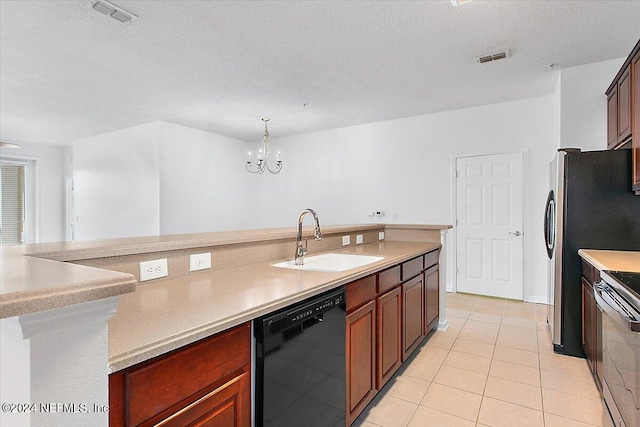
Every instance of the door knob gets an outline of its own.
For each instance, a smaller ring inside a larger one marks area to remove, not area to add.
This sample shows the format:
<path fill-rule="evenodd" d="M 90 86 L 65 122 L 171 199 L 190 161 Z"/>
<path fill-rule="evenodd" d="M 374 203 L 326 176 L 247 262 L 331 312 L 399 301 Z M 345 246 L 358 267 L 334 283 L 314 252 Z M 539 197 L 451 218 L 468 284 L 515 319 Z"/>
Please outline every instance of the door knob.
<path fill-rule="evenodd" d="M 521 236 L 521 232 L 520 231 L 516 231 L 514 232 L 509 232 L 509 234 L 517 236 Z"/>

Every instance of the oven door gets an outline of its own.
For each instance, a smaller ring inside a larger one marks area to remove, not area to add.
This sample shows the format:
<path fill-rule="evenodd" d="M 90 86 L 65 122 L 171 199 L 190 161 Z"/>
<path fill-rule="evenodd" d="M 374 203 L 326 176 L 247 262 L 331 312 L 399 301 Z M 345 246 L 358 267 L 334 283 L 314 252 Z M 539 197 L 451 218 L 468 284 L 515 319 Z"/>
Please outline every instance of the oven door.
<path fill-rule="evenodd" d="M 602 281 L 594 285 L 594 295 L 597 303 L 603 313 L 602 320 L 603 387 L 603 394 L 610 413 L 616 426 L 640 427 L 640 377 L 638 368 L 640 367 L 640 314 L 619 294 L 604 282 Z"/>

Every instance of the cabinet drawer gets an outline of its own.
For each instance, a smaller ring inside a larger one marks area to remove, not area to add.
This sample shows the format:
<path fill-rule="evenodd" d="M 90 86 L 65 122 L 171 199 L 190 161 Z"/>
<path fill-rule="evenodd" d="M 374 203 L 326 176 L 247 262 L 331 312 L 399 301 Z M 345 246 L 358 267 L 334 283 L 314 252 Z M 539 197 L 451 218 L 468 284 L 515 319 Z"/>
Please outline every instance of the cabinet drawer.
<path fill-rule="evenodd" d="M 124 391 L 123 395 L 126 421 L 126 425 L 138 425 L 177 404 L 200 397 L 201 391 L 210 387 L 234 372 L 251 363 L 251 334 L 250 323 L 236 328 L 178 350 L 138 367 L 130 368 L 123 374 Z"/>
<path fill-rule="evenodd" d="M 438 263 L 439 261 L 439 254 L 440 250 L 436 250 L 426 254 L 425 257 L 424 268 L 427 269 L 432 266 Z"/>
<path fill-rule="evenodd" d="M 419 256 L 403 263 L 402 262 L 401 268 L 402 266 L 401 273 L 401 280 L 405 281 L 419 274 L 424 268 L 424 256 Z"/>
<path fill-rule="evenodd" d="M 593 266 L 583 259 L 582 260 L 582 274 L 587 281 L 592 285 L 600 280 L 600 273 L 598 269 Z"/>
<path fill-rule="evenodd" d="M 374 274 L 350 283 L 346 285 L 346 298 L 347 312 L 348 312 L 376 298 L 376 277 Z"/>
<path fill-rule="evenodd" d="M 382 294 L 392 289 L 396 286 L 401 283 L 401 271 L 400 264 L 396 266 L 385 270 L 378 273 L 378 282 L 377 293 Z"/>

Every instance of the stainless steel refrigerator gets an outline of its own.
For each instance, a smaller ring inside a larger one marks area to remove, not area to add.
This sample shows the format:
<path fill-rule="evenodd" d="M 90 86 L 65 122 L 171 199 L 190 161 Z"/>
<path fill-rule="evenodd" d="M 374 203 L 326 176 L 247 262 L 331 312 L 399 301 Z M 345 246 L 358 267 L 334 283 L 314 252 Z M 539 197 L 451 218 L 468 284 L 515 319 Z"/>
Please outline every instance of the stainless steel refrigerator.
<path fill-rule="evenodd" d="M 551 332 L 555 352 L 584 357 L 582 347 L 581 259 L 576 252 L 580 249 L 627 250 L 640 251 L 640 196 L 635 196 L 631 189 L 631 175 L 632 161 L 630 149 L 582 152 L 575 149 L 559 150 L 550 165 L 550 188 L 544 214 L 544 234 L 549 263 L 549 305 L 547 318 Z"/>

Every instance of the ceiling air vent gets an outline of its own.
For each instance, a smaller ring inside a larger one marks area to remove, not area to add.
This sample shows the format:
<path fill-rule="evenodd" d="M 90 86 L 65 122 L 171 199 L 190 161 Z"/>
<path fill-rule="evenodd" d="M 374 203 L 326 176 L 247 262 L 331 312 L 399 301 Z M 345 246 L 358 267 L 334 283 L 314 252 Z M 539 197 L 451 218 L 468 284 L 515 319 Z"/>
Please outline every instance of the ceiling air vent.
<path fill-rule="evenodd" d="M 510 50 L 507 49 L 507 50 L 493 54 L 475 58 L 477 62 L 481 64 L 489 62 L 507 58 L 510 57 Z"/>
<path fill-rule="evenodd" d="M 129 23 L 138 17 L 131 13 L 126 11 L 119 7 L 113 4 L 103 0 L 100 0 L 92 3 L 92 8 L 97 11 L 110 17 L 122 23 Z"/>

